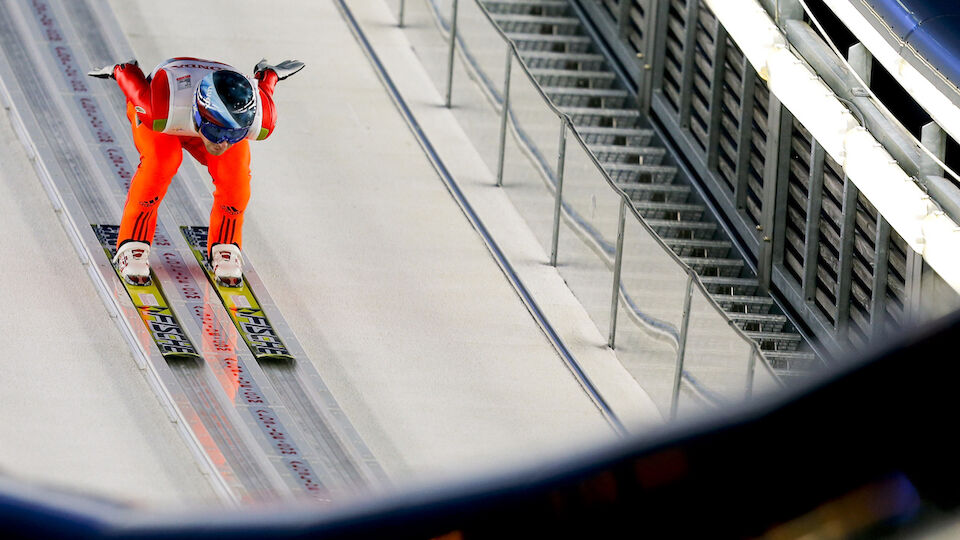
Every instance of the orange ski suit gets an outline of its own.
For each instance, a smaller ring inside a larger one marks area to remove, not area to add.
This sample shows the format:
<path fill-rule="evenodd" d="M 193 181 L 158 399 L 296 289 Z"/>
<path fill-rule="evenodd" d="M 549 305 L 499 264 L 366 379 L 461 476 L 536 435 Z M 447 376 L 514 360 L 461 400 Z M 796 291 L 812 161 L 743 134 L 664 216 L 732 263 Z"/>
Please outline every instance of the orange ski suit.
<path fill-rule="evenodd" d="M 199 136 L 179 136 L 154 131 L 150 126 L 155 125 L 150 109 L 167 111 L 165 103 L 157 104 L 157 93 L 162 100 L 168 98 L 164 91 L 157 92 L 155 86 L 168 84 L 159 78 L 147 79 L 136 65 L 129 64 L 116 67 L 115 75 L 127 98 L 127 117 L 131 123 L 134 142 L 140 154 L 140 162 L 131 182 L 122 216 L 118 238 L 118 247 L 128 240 L 152 243 L 157 219 L 157 209 L 182 162 L 184 149 L 209 170 L 215 187 L 207 240 L 208 250 L 216 244 L 235 244 L 242 249 L 242 231 L 244 212 L 250 197 L 250 155 L 249 142 L 245 139 L 232 145 L 223 154 L 216 156 L 208 152 Z M 270 127 L 260 138 L 267 137 L 276 123 L 272 94 L 277 78 L 274 72 L 268 70 L 259 74 L 261 106 L 264 110 L 265 125 Z"/>

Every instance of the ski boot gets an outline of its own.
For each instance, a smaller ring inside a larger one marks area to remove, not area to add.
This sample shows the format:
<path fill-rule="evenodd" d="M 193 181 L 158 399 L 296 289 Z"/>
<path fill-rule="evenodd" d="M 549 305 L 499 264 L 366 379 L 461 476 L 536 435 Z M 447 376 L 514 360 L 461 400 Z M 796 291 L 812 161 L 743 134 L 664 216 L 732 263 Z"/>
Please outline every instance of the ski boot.
<path fill-rule="evenodd" d="M 150 245 L 143 242 L 130 241 L 124 243 L 118 250 L 113 260 L 114 265 L 124 280 L 133 285 L 140 286 L 144 286 L 150 284 L 150 274 L 149 261 Z"/>
<path fill-rule="evenodd" d="M 229 287 L 240 287 L 242 284 L 242 259 L 239 248 L 233 244 L 217 244 L 212 247 L 210 258 L 210 263 L 217 280 L 221 285 Z"/>

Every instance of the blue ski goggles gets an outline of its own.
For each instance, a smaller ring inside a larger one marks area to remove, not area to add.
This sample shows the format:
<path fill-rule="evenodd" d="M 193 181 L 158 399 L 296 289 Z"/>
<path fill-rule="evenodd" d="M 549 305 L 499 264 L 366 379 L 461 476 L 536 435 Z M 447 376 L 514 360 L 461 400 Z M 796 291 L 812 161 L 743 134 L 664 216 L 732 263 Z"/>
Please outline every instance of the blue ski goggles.
<path fill-rule="evenodd" d="M 198 127 L 198 131 L 208 140 L 213 143 L 217 144 L 225 142 L 232 144 L 236 143 L 244 139 L 248 135 L 249 128 L 223 128 L 205 120 L 198 115 L 200 114 L 195 114 L 194 120 Z"/>

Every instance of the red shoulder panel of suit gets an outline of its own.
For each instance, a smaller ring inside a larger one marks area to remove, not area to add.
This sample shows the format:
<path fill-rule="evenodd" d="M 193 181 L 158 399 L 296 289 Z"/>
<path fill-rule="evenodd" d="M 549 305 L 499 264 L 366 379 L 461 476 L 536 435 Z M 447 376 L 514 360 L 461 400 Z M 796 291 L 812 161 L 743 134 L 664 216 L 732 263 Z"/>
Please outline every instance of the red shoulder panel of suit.
<path fill-rule="evenodd" d="M 260 94 L 262 112 L 261 129 L 266 129 L 268 133 L 262 138 L 264 139 L 270 136 L 275 128 L 277 119 L 275 104 L 272 97 L 278 78 L 277 74 L 271 70 L 266 70 L 257 74 L 256 77 L 259 82 L 258 86 Z"/>

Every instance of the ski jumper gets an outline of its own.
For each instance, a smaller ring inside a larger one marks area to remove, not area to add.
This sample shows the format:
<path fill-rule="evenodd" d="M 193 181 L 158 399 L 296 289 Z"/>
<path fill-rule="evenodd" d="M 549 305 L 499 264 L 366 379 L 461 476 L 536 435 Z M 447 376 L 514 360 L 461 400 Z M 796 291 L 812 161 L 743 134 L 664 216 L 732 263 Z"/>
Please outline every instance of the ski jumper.
<path fill-rule="evenodd" d="M 230 146 L 223 154 L 216 156 L 207 151 L 193 121 L 193 101 L 196 88 L 205 75 L 218 70 L 238 71 L 226 64 L 193 58 L 175 58 L 159 64 L 147 78 L 136 64 L 117 65 L 114 75 L 127 100 L 127 117 L 131 123 L 134 142 L 140 154 L 140 163 L 132 179 L 123 212 L 118 239 L 118 247 L 127 241 L 152 242 L 157 220 L 157 209 L 181 163 L 184 148 L 199 162 L 207 167 L 215 187 L 207 241 L 208 251 L 216 244 L 235 244 L 242 249 L 243 216 L 250 196 L 250 153 L 248 139 L 263 140 L 271 134 L 277 122 L 272 96 L 278 77 L 272 70 L 263 70 L 251 82 L 258 100 L 257 115 L 245 139 Z"/>

